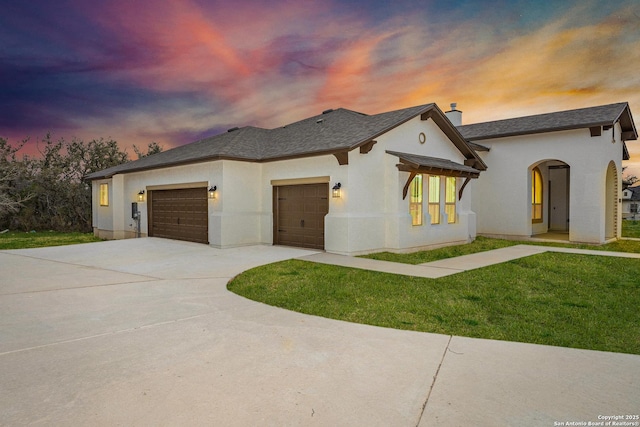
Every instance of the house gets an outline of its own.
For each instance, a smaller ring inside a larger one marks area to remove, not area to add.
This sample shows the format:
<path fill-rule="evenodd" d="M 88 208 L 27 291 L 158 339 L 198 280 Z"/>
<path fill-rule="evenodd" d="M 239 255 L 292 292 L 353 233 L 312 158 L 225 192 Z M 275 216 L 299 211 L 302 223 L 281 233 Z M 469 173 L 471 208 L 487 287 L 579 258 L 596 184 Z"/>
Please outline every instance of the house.
<path fill-rule="evenodd" d="M 623 219 L 640 220 L 640 186 L 636 186 L 634 187 L 628 187 L 622 191 L 622 215 Z"/>
<path fill-rule="evenodd" d="M 478 152 L 488 167 L 474 189 L 474 201 L 471 207 L 478 217 L 477 232 L 488 236 L 520 239 L 551 232 L 567 233 L 570 242 L 599 243 L 620 237 L 620 200 L 622 161 L 630 159 L 625 141 L 637 139 L 637 132 L 627 103 L 614 104 L 469 125 L 458 127 L 466 140 L 483 146 L 486 150 Z"/>
<path fill-rule="evenodd" d="M 625 141 L 638 138 L 628 105 L 624 103 L 462 127 L 461 114 L 454 106 L 446 114 L 434 103 L 373 115 L 343 109 L 329 110 L 298 122 L 271 129 L 252 127 L 234 128 L 221 134 L 92 174 L 94 233 L 102 238 L 117 239 L 143 235 L 196 241 L 222 248 L 255 244 L 276 244 L 322 249 L 333 253 L 353 255 L 383 250 L 407 251 L 472 241 L 478 233 L 513 238 L 526 238 L 552 230 L 566 231 L 570 240 L 597 243 L 620 236 L 618 192 L 622 159 L 628 157 Z M 133 214 L 132 202 L 137 202 L 138 215 Z"/>

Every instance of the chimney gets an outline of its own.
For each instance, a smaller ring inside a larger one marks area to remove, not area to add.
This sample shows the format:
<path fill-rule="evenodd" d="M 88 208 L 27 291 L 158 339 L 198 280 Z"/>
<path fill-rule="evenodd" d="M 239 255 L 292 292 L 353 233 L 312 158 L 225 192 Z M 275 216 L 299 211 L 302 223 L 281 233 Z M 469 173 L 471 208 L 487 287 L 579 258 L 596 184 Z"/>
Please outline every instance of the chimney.
<path fill-rule="evenodd" d="M 445 113 L 445 114 L 450 121 L 451 121 L 453 125 L 457 127 L 462 125 L 462 111 L 460 111 L 456 109 L 457 105 L 457 103 L 452 103 L 450 104 L 451 110 L 446 112 Z"/>

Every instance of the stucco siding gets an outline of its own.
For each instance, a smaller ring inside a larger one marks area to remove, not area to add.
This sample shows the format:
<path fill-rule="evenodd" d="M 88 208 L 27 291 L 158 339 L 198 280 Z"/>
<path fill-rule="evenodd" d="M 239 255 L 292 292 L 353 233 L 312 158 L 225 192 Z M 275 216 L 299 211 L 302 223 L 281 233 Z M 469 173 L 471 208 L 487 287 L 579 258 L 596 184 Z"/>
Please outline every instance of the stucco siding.
<path fill-rule="evenodd" d="M 489 169 L 483 172 L 475 188 L 473 207 L 478 216 L 478 234 L 526 237 L 546 231 L 549 219 L 547 209 L 543 209 L 544 219 L 542 224 L 531 224 L 531 170 L 533 166 L 544 165 L 540 168 L 545 184 L 550 176 L 544 162 L 559 161 L 570 167 L 569 202 L 569 237 L 571 241 L 598 243 L 605 241 L 604 232 L 606 201 L 606 173 L 609 162 L 613 160 L 620 171 L 623 144 L 619 141 L 619 127 L 617 127 L 616 140 L 612 144 L 612 130 L 605 130 L 600 137 L 591 137 L 588 129 L 583 129 L 550 133 L 512 137 L 483 141 L 490 151 L 481 155 Z"/>

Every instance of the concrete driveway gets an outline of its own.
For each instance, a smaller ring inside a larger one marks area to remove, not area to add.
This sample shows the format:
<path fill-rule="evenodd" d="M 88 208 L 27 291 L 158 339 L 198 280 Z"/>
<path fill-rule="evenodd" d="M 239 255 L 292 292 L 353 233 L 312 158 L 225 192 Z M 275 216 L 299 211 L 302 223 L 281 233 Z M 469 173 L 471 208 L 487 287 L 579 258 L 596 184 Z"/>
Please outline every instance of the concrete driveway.
<path fill-rule="evenodd" d="M 578 350 L 384 329 L 308 316 L 249 301 L 225 290 L 229 278 L 251 267 L 280 260 L 309 255 L 311 251 L 280 247 L 255 246 L 224 251 L 186 242 L 148 238 L 61 247 L 0 252 L 0 425 L 188 425 L 449 426 L 544 425 L 570 421 L 599 421 L 597 417 L 640 413 L 640 356 Z"/>

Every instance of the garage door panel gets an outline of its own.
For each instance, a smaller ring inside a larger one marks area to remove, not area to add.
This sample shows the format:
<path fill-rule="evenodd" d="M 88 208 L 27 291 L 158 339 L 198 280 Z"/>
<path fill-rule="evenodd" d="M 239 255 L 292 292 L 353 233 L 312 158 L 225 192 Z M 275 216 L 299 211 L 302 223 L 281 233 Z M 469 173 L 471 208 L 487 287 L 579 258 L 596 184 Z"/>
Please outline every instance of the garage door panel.
<path fill-rule="evenodd" d="M 150 192 L 151 209 L 150 214 L 150 236 L 160 237 L 204 243 L 208 243 L 208 211 L 207 188 L 193 188 L 191 189 L 157 190 Z"/>
<path fill-rule="evenodd" d="M 324 218 L 328 211 L 328 184 L 311 184 L 274 187 L 274 240 L 276 244 L 324 249 Z"/>

